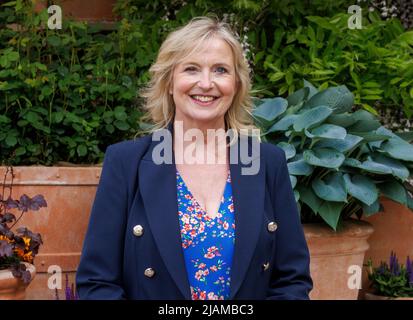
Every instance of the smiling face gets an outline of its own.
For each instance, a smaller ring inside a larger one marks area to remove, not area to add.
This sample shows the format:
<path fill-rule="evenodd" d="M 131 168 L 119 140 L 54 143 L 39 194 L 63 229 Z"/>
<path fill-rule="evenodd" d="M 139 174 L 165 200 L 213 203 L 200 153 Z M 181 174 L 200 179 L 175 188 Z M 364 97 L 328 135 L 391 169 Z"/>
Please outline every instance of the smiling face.
<path fill-rule="evenodd" d="M 224 40 L 217 38 L 211 38 L 206 41 L 200 46 L 201 50 L 193 53 L 175 66 L 172 79 L 171 91 L 176 108 L 175 113 L 175 120 L 179 120 L 184 122 L 184 126 L 201 128 L 206 127 L 214 128 L 224 125 L 224 116 L 231 105 L 236 91 L 236 78 L 233 54 L 231 48 Z"/>

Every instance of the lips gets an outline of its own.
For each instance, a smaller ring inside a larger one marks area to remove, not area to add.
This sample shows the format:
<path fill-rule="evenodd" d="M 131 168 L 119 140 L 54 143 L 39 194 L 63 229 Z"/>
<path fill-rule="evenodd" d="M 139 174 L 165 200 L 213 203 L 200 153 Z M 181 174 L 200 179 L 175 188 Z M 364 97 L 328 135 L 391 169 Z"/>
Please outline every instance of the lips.
<path fill-rule="evenodd" d="M 212 104 L 213 103 L 219 98 L 218 96 L 208 95 L 190 95 L 191 99 L 196 103 L 203 106 L 207 106 Z"/>

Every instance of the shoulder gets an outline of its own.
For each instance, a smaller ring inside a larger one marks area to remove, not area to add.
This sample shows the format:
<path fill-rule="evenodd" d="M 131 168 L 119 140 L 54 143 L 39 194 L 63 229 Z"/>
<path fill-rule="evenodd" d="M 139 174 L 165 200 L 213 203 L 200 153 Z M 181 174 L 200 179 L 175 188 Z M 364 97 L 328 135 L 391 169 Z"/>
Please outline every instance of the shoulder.
<path fill-rule="evenodd" d="M 278 161 L 283 160 L 284 157 L 285 159 L 285 153 L 283 149 L 273 144 L 266 142 L 261 142 L 260 147 L 260 151 L 265 160 L 274 161 Z"/>
<path fill-rule="evenodd" d="M 266 142 L 261 142 L 261 154 L 263 164 L 265 165 L 267 178 L 271 181 L 271 185 L 274 185 L 276 179 L 277 181 L 277 176 L 284 176 L 288 175 L 288 170 L 286 157 L 285 153 L 283 149 L 273 144 Z"/>
<path fill-rule="evenodd" d="M 106 158 L 122 160 L 123 161 L 129 161 L 129 159 L 139 160 L 143 156 L 150 145 L 152 140 L 152 134 L 148 135 L 134 139 L 122 141 L 114 144 L 109 145 L 106 150 L 105 155 Z"/>

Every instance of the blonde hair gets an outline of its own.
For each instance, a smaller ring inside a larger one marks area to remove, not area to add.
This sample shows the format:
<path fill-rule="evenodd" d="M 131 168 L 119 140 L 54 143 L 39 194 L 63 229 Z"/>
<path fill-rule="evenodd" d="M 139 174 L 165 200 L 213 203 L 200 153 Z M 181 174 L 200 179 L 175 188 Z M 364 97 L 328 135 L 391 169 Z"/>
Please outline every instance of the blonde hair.
<path fill-rule="evenodd" d="M 255 129 L 251 112 L 252 104 L 252 100 L 250 94 L 251 86 L 249 66 L 243 54 L 243 50 L 241 45 L 234 35 L 227 23 L 218 21 L 216 18 L 206 17 L 195 17 L 188 24 L 170 33 L 160 47 L 158 55 L 156 60 L 149 70 L 151 78 L 147 86 L 141 91 L 141 95 L 145 100 L 143 107 L 147 112 L 142 119 L 144 121 L 151 121 L 154 125 L 146 132 L 152 132 L 167 127 L 173 120 L 175 111 L 173 98 L 169 93 L 174 67 L 181 61 L 192 53 L 207 40 L 212 38 L 217 37 L 225 41 L 230 47 L 232 51 L 234 60 L 236 78 L 238 83 L 237 90 L 232 103 L 225 115 L 226 130 L 233 129 L 234 135 L 232 143 L 236 141 L 239 134 L 246 133 L 239 130 L 246 129 L 250 135 L 250 129 Z"/>

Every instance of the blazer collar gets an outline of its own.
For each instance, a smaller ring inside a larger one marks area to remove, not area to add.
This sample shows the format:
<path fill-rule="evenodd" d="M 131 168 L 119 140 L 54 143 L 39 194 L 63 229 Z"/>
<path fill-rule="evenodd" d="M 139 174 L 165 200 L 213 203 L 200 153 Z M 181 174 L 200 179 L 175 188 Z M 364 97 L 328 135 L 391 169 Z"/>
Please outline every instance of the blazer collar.
<path fill-rule="evenodd" d="M 153 161 L 152 152 L 159 142 L 153 140 L 139 167 L 139 184 L 147 217 L 153 236 L 165 265 L 185 299 L 191 300 L 190 287 L 186 270 L 184 256 L 181 242 L 180 225 L 178 218 L 178 210 L 176 184 L 176 171 L 175 158 L 172 149 L 172 164 L 157 164 Z M 230 299 L 234 298 L 243 281 L 255 250 L 261 229 L 264 206 L 265 168 L 260 158 L 260 169 L 256 175 L 242 175 L 241 169 L 245 166 L 242 162 L 231 163 L 231 158 L 236 154 L 240 160 L 240 150 L 233 145 L 230 148 L 230 169 L 235 217 L 235 239 L 234 252 L 231 272 Z M 173 122 L 166 129 L 173 135 Z M 239 147 L 240 137 L 237 142 Z M 250 167 L 249 163 L 244 167 Z"/>

